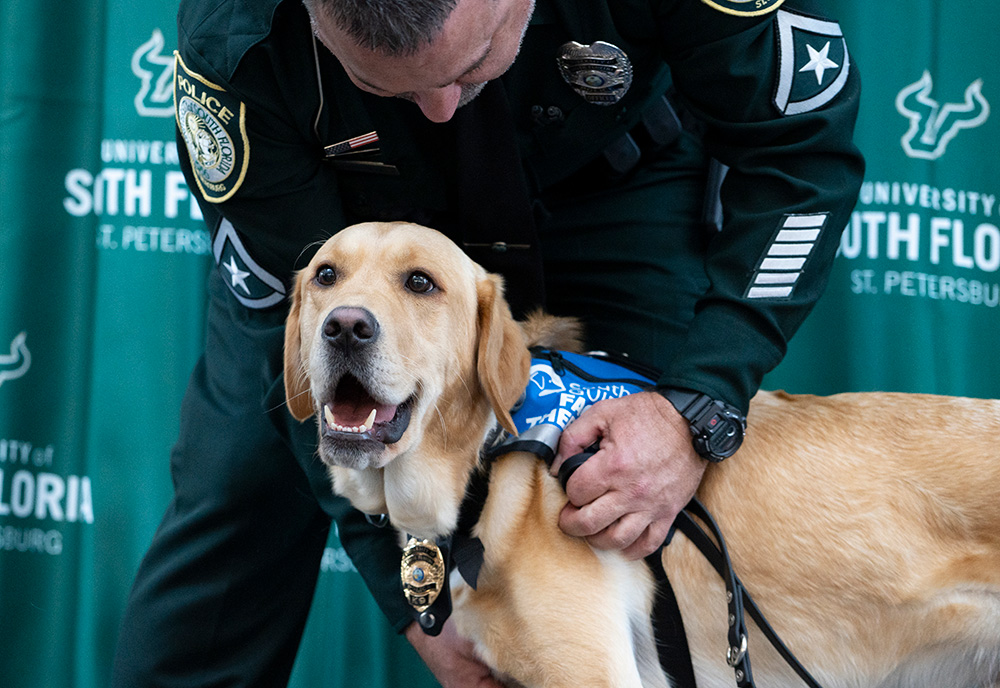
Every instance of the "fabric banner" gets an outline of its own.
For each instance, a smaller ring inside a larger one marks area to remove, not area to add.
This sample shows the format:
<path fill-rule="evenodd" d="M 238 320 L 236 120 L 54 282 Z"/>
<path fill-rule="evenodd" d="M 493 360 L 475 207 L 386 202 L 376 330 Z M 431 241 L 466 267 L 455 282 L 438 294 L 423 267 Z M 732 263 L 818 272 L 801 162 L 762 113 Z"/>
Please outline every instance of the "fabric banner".
<path fill-rule="evenodd" d="M 844 234 L 829 288 L 792 343 L 784 363 L 766 380 L 765 387 L 815 393 L 877 389 L 983 397 L 1000 397 L 1000 360 L 992 353 L 1000 335 L 1000 181 L 1000 156 L 997 144 L 1000 119 L 991 109 L 1000 101 L 1000 65 L 995 58 L 997 7 L 968 2 L 942 3 L 925 0 L 904 5 L 840 0 L 831 3 L 864 81 L 857 140 L 867 159 L 866 177 L 857 207 Z"/>
<path fill-rule="evenodd" d="M 209 236 L 178 168 L 170 87 L 176 4 L 167 0 L 116 3 L 105 0 L 7 0 L 0 18 L 0 622 L 5 630 L 0 649 L 0 686 L 7 688 L 96 688 L 107 684 L 119 620 L 133 575 L 171 495 L 168 455 L 177 432 L 180 398 L 204 339 L 205 281 L 212 262 Z M 865 85 L 857 138 L 869 161 L 866 180 L 825 297 L 792 343 L 787 359 L 766 381 L 766 387 L 816 393 L 876 389 L 998 397 L 1000 363 L 990 353 L 1000 331 L 1000 232 L 996 205 L 998 120 L 991 112 L 1000 84 L 990 6 L 923 0 L 903 7 L 850 0 L 832 2 Z M 334 536 L 325 553 L 313 610 L 292 679 L 292 686 L 434 686 L 434 682 L 402 638 L 392 634 Z"/>
<path fill-rule="evenodd" d="M 0 686 L 7 688 L 99 688 L 107 685 L 121 613 L 138 564 L 170 499 L 169 450 L 176 437 L 181 396 L 204 341 L 205 285 L 212 258 L 209 234 L 178 166 L 172 95 L 176 3 L 168 0 L 134 2 L 15 0 L 4 2 L 0 30 L 0 622 L 5 630 L 0 649 Z M 292 686 L 436 686 L 406 641 L 393 633 L 333 536 L 323 559 L 316 601 L 292 679 Z"/>

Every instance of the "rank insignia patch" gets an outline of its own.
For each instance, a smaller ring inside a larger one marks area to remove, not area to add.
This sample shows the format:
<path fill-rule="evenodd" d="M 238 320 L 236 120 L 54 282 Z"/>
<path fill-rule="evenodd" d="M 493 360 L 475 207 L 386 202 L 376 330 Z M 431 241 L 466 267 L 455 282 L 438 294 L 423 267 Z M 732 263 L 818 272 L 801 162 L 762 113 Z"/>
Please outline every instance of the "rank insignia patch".
<path fill-rule="evenodd" d="M 804 16 L 781 9 L 777 14 L 779 74 L 774 97 L 774 104 L 782 114 L 789 115 L 804 113 L 817 109 L 830 102 L 843 88 L 849 75 L 850 61 L 846 43 L 838 23 Z"/>
<path fill-rule="evenodd" d="M 189 70 L 179 54 L 175 52 L 174 106 L 177 125 L 186 144 L 199 189 L 207 201 L 217 203 L 225 201 L 235 193 L 243 181 L 249 161 L 249 144 L 245 127 L 245 105 L 222 87 Z"/>
<path fill-rule="evenodd" d="M 775 10 L 782 4 L 784 0 L 701 0 L 706 4 L 722 12 L 729 14 L 743 16 L 756 16 L 765 14 Z"/>
<path fill-rule="evenodd" d="M 233 295 L 246 307 L 256 309 L 263 309 L 279 303 L 286 297 L 286 291 L 282 282 L 263 268 L 249 255 L 233 225 L 228 220 L 223 219 L 213 241 L 213 254 L 219 271 Z"/>
<path fill-rule="evenodd" d="M 756 269 L 744 295 L 747 299 L 786 299 L 791 297 L 797 282 L 804 270 L 807 262 L 826 224 L 829 214 L 824 212 L 813 214 L 790 214 L 785 216 L 760 259 Z"/>

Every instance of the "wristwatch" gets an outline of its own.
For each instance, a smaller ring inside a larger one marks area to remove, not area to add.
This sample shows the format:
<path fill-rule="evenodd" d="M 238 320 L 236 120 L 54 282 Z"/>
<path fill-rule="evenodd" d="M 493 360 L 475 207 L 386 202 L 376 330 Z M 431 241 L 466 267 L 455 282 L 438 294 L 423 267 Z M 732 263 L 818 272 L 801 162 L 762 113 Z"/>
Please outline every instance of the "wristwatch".
<path fill-rule="evenodd" d="M 670 388 L 658 388 L 657 391 L 667 399 L 688 422 L 693 438 L 693 446 L 699 455 L 712 462 L 719 462 L 733 455 L 742 444 L 746 430 L 746 418 L 734 407 L 700 392 Z"/>

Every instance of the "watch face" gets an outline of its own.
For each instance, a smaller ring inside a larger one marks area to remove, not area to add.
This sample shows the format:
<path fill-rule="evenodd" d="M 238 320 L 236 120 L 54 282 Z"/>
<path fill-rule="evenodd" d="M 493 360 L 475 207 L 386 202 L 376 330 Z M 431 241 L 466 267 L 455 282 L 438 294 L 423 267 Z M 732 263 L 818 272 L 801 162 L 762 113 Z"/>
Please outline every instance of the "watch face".
<path fill-rule="evenodd" d="M 699 422 L 701 432 L 701 436 L 696 439 L 696 448 L 703 457 L 713 461 L 719 461 L 733 455 L 741 445 L 744 435 L 742 418 L 736 413 L 726 408 L 717 408 L 709 415 Z"/>
<path fill-rule="evenodd" d="M 709 433 L 706 439 L 707 448 L 711 454 L 724 458 L 731 456 L 741 445 L 743 437 L 742 427 L 737 421 L 723 417 Z"/>

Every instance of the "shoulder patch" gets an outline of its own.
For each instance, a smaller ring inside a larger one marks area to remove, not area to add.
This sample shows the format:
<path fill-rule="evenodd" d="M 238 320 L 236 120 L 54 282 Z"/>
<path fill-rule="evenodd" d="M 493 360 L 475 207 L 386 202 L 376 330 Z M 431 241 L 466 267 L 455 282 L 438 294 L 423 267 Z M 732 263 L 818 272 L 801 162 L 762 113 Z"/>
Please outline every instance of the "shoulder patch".
<path fill-rule="evenodd" d="M 846 43 L 838 23 L 797 14 L 786 10 L 780 10 L 776 17 L 778 36 L 778 82 L 775 89 L 774 104 L 783 115 L 799 114 L 815 110 L 830 102 L 842 89 L 847 81 L 850 68 L 850 60 Z"/>
<path fill-rule="evenodd" d="M 245 125 L 245 104 L 230 94 L 221 86 L 216 85 L 199 74 L 188 69 L 179 53 L 175 52 L 174 106 L 177 125 L 186 144 L 199 189 L 206 200 L 213 203 L 220 203 L 230 198 L 242 184 L 248 166 L 250 151 Z"/>
<path fill-rule="evenodd" d="M 727 14 L 742 16 L 757 16 L 766 14 L 775 10 L 785 1 L 783 0 L 702 0 L 703 3 L 715 9 Z"/>
<path fill-rule="evenodd" d="M 232 224 L 223 217 L 213 241 L 213 254 L 218 268 L 227 286 L 240 303 L 249 308 L 256 309 L 268 308 L 285 300 L 286 291 L 282 282 L 257 263 L 250 255 Z"/>

